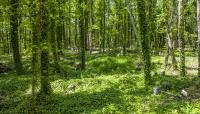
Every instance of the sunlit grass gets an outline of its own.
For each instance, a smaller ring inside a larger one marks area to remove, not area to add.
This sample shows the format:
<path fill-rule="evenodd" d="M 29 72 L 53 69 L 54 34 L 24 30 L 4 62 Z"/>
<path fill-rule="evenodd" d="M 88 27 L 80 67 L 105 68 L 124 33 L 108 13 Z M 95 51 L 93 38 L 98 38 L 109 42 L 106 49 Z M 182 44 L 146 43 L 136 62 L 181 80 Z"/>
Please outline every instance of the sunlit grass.
<path fill-rule="evenodd" d="M 135 114 L 158 113 L 163 114 L 165 113 L 182 114 L 186 113 L 195 114 L 200 111 L 200 102 L 198 98 L 193 100 L 181 99 L 183 100 L 177 100 L 164 94 L 160 94 L 156 96 L 152 94 L 154 85 L 147 88 L 145 87 L 144 82 L 143 71 L 136 71 L 135 66 L 138 63 L 142 61 L 142 59 L 135 56 L 126 57 L 122 56 L 110 57 L 104 56 L 99 57 L 91 59 L 87 62 L 87 69 L 84 71 L 76 70 L 67 66 L 64 63 L 61 65 L 66 66 L 66 72 L 70 72 L 68 74 L 60 76 L 56 74 L 51 73 L 50 78 L 51 85 L 53 92 L 53 94 L 47 97 L 46 101 L 42 101 L 38 104 L 38 108 L 42 113 L 49 114 L 73 114 L 80 113 L 103 114 L 101 113 L 108 114 L 112 113 L 117 114 L 137 113 Z M 31 74 L 24 75 L 22 76 L 18 76 L 14 73 L 9 73 L 0 75 L 0 113 L 30 113 L 31 95 L 31 82 L 32 78 Z M 154 66 L 152 72 L 157 72 L 159 75 L 153 75 L 152 77 L 155 83 L 155 85 L 159 85 L 163 80 L 168 82 L 172 85 L 172 89 L 168 92 L 179 94 L 181 88 L 186 88 L 190 95 L 195 94 L 194 89 L 194 83 L 196 79 L 194 75 L 190 75 L 187 77 L 182 77 L 178 75 L 174 76 L 170 70 L 170 68 L 166 76 L 159 76 L 160 69 L 162 69 L 163 65 L 164 57 L 157 56 L 153 56 L 152 61 Z M 196 64 L 197 58 L 195 57 L 186 57 L 186 65 L 189 67 L 194 64 Z M 191 74 L 195 74 L 194 72 Z"/>

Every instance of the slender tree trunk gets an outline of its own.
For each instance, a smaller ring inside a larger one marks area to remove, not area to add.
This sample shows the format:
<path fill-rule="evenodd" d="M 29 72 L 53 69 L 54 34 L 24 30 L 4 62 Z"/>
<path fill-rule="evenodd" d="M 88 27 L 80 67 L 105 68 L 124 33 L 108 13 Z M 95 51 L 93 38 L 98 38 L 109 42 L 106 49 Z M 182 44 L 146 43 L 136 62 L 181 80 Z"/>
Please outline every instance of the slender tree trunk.
<path fill-rule="evenodd" d="M 82 4 L 85 3 L 83 0 L 79 0 L 79 11 L 80 15 L 79 19 L 80 33 L 80 43 L 81 47 L 80 45 L 81 49 L 81 69 L 84 70 L 85 68 L 85 43 L 84 28 L 84 10 Z"/>
<path fill-rule="evenodd" d="M 178 7 L 179 11 L 179 15 L 178 30 L 179 43 L 180 49 L 180 63 L 181 61 L 180 68 L 181 66 L 180 70 L 181 70 L 180 72 L 181 76 L 185 76 L 186 75 L 185 66 L 185 55 L 184 50 L 185 46 L 184 35 L 184 0 L 179 0 L 179 9 Z"/>
<path fill-rule="evenodd" d="M 124 10 L 124 33 L 123 46 L 123 54 L 125 57 L 127 50 L 126 49 L 127 45 L 128 33 L 128 14 L 127 10 Z M 126 6 L 127 2 L 126 4 L 125 2 L 125 8 Z"/>
<path fill-rule="evenodd" d="M 93 0 L 88 1 L 90 2 L 90 6 L 89 19 L 89 24 L 90 22 L 89 27 L 89 32 L 88 30 L 89 34 L 89 51 L 91 55 L 92 53 L 92 30 L 93 20 L 92 16 L 93 10 L 93 5 L 92 7 L 93 3 Z"/>
<path fill-rule="evenodd" d="M 101 0 L 103 1 L 103 43 L 102 41 L 103 49 L 103 54 L 105 51 L 105 47 L 106 33 L 106 4 L 105 0 Z"/>

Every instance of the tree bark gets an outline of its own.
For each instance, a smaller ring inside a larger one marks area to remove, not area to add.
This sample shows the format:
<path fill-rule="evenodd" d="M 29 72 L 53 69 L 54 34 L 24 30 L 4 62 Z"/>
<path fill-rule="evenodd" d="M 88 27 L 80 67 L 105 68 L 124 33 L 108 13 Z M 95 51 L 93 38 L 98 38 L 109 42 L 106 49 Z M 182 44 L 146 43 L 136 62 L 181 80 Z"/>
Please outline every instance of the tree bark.
<path fill-rule="evenodd" d="M 18 12 L 19 4 L 19 0 L 12 0 L 10 1 L 11 9 L 10 7 L 11 12 L 10 19 L 10 27 L 11 25 L 10 29 L 11 39 L 11 43 L 13 52 L 13 56 L 16 72 L 17 70 L 17 74 L 22 74 L 22 69 L 23 71 L 22 65 L 20 52 L 19 45 L 18 30 L 19 25 L 18 22 L 19 17 Z"/>
<path fill-rule="evenodd" d="M 41 59 L 40 57 L 41 61 L 40 60 L 41 64 L 41 88 L 40 93 L 43 94 L 47 95 L 51 94 L 52 90 L 51 92 L 51 87 L 49 81 L 49 50 L 48 33 L 49 26 L 48 17 L 48 13 L 46 5 L 47 1 L 48 0 L 39 0 L 39 10 L 40 24 L 40 28 L 41 32 L 40 30 L 41 40 L 40 38 L 41 46 Z"/>
<path fill-rule="evenodd" d="M 84 26 L 84 13 L 85 15 L 84 10 L 82 4 L 85 3 L 83 0 L 79 0 L 79 12 L 80 14 L 79 19 L 80 33 L 80 43 L 81 47 L 80 45 L 81 49 L 81 69 L 84 70 L 85 68 L 85 38 L 84 29 L 85 31 Z"/>
<path fill-rule="evenodd" d="M 31 9 L 30 13 L 31 15 L 30 19 L 32 26 L 32 35 L 31 33 L 32 37 L 32 104 L 31 102 L 32 106 L 32 111 L 33 113 L 37 113 L 37 102 L 36 104 L 37 100 L 36 100 L 37 98 L 37 87 L 39 84 L 38 80 L 39 82 L 40 70 L 40 51 L 39 53 L 40 47 L 40 39 L 39 22 L 39 16 L 36 12 L 36 8 L 35 10 L 36 4 L 32 2 L 31 3 Z"/>
<path fill-rule="evenodd" d="M 143 56 L 144 62 L 144 67 L 145 83 L 146 85 L 150 85 L 152 84 L 151 79 L 151 59 L 149 45 L 149 39 L 147 31 L 148 31 L 147 28 L 146 14 L 145 7 L 145 1 L 143 0 L 137 0 L 137 4 L 139 16 L 139 23 L 140 31 L 141 43 Z"/>
<path fill-rule="evenodd" d="M 178 9 L 179 13 L 178 30 L 179 43 L 180 51 L 180 68 L 181 66 L 180 71 L 181 69 L 180 74 L 181 76 L 185 76 L 186 75 L 185 66 L 185 55 L 184 50 L 185 46 L 184 35 L 184 0 L 179 0 L 179 5 Z"/>

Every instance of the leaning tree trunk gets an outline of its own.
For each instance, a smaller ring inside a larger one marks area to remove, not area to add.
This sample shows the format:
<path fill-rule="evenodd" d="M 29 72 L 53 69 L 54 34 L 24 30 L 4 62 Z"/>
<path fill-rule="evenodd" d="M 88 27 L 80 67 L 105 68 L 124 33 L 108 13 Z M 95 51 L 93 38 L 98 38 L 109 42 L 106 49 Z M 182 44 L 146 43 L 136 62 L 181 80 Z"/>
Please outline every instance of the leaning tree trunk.
<path fill-rule="evenodd" d="M 200 78 L 200 0 L 197 0 L 197 18 L 198 32 L 198 75 Z"/>
<path fill-rule="evenodd" d="M 19 4 L 19 0 L 12 0 L 10 1 L 11 9 L 10 7 L 11 12 L 9 13 L 11 13 L 10 20 L 10 24 L 11 28 L 10 26 L 11 32 L 10 30 L 11 36 L 11 43 L 13 52 L 13 56 L 16 72 L 17 70 L 17 74 L 21 74 L 22 72 L 22 67 L 21 58 L 19 46 L 18 31 L 19 24 L 18 23 L 18 19 L 19 17 L 18 12 Z"/>
<path fill-rule="evenodd" d="M 145 1 L 143 0 L 137 0 L 137 4 L 139 16 L 139 23 L 140 31 L 141 43 L 143 56 L 144 62 L 144 67 L 145 83 L 146 85 L 150 85 L 152 83 L 151 80 L 151 61 L 149 45 L 149 39 L 147 31 L 147 27 L 146 24 L 147 26 L 146 16 L 145 5 Z"/>
<path fill-rule="evenodd" d="M 185 70 L 185 55 L 184 50 L 185 46 L 184 37 L 184 0 L 179 0 L 179 7 L 178 5 L 179 14 L 178 29 L 179 44 L 180 48 L 180 68 L 181 66 L 180 71 L 181 69 L 180 74 L 181 76 L 185 76 L 186 71 Z"/>

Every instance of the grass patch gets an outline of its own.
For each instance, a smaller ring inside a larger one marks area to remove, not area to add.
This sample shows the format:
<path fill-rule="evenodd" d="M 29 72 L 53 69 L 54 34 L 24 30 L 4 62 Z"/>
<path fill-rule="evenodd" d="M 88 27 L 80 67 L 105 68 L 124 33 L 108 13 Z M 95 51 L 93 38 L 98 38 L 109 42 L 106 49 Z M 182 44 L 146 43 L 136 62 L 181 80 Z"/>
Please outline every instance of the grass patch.
<path fill-rule="evenodd" d="M 186 113 L 195 114 L 200 112 L 200 101 L 198 97 L 192 100 L 184 99 L 178 100 L 171 96 L 169 96 L 163 93 L 156 96 L 153 95 L 153 86 L 146 88 L 144 82 L 143 72 L 135 70 L 135 65 L 142 61 L 136 56 L 131 56 L 127 57 L 121 56 L 109 57 L 103 56 L 99 56 L 95 58 L 90 58 L 87 62 L 87 69 L 84 71 L 75 70 L 72 66 L 62 64 L 67 73 L 67 74 L 61 76 L 52 72 L 50 78 L 53 94 L 46 97 L 46 100 L 41 100 L 38 106 L 39 112 L 46 114 L 83 114 L 101 114 L 103 113 L 108 114 L 112 113 L 117 114 L 137 113 L 135 114 L 158 113 L 162 114 L 167 113 L 179 114 Z M 12 72 L 5 74 L 0 74 L 0 113 L 6 114 L 9 113 L 30 113 L 31 82 L 32 78 L 30 74 L 19 76 Z M 155 85 L 158 85 L 164 81 L 167 81 L 172 87 L 168 92 L 175 94 L 180 94 L 180 89 L 184 88 L 188 91 L 190 96 L 194 96 L 200 92 L 199 88 L 194 88 L 199 84 L 195 75 L 190 75 L 187 77 L 176 76 L 171 73 L 171 71 L 165 76 L 160 76 L 159 72 L 163 65 L 164 57 L 157 56 L 153 56 L 152 59 L 153 68 L 152 72 L 156 72 L 159 74 L 151 76 L 155 82 Z M 191 63 L 187 60 L 186 66 L 190 67 Z M 196 58 L 188 57 L 188 60 L 192 59 L 195 63 Z"/>

